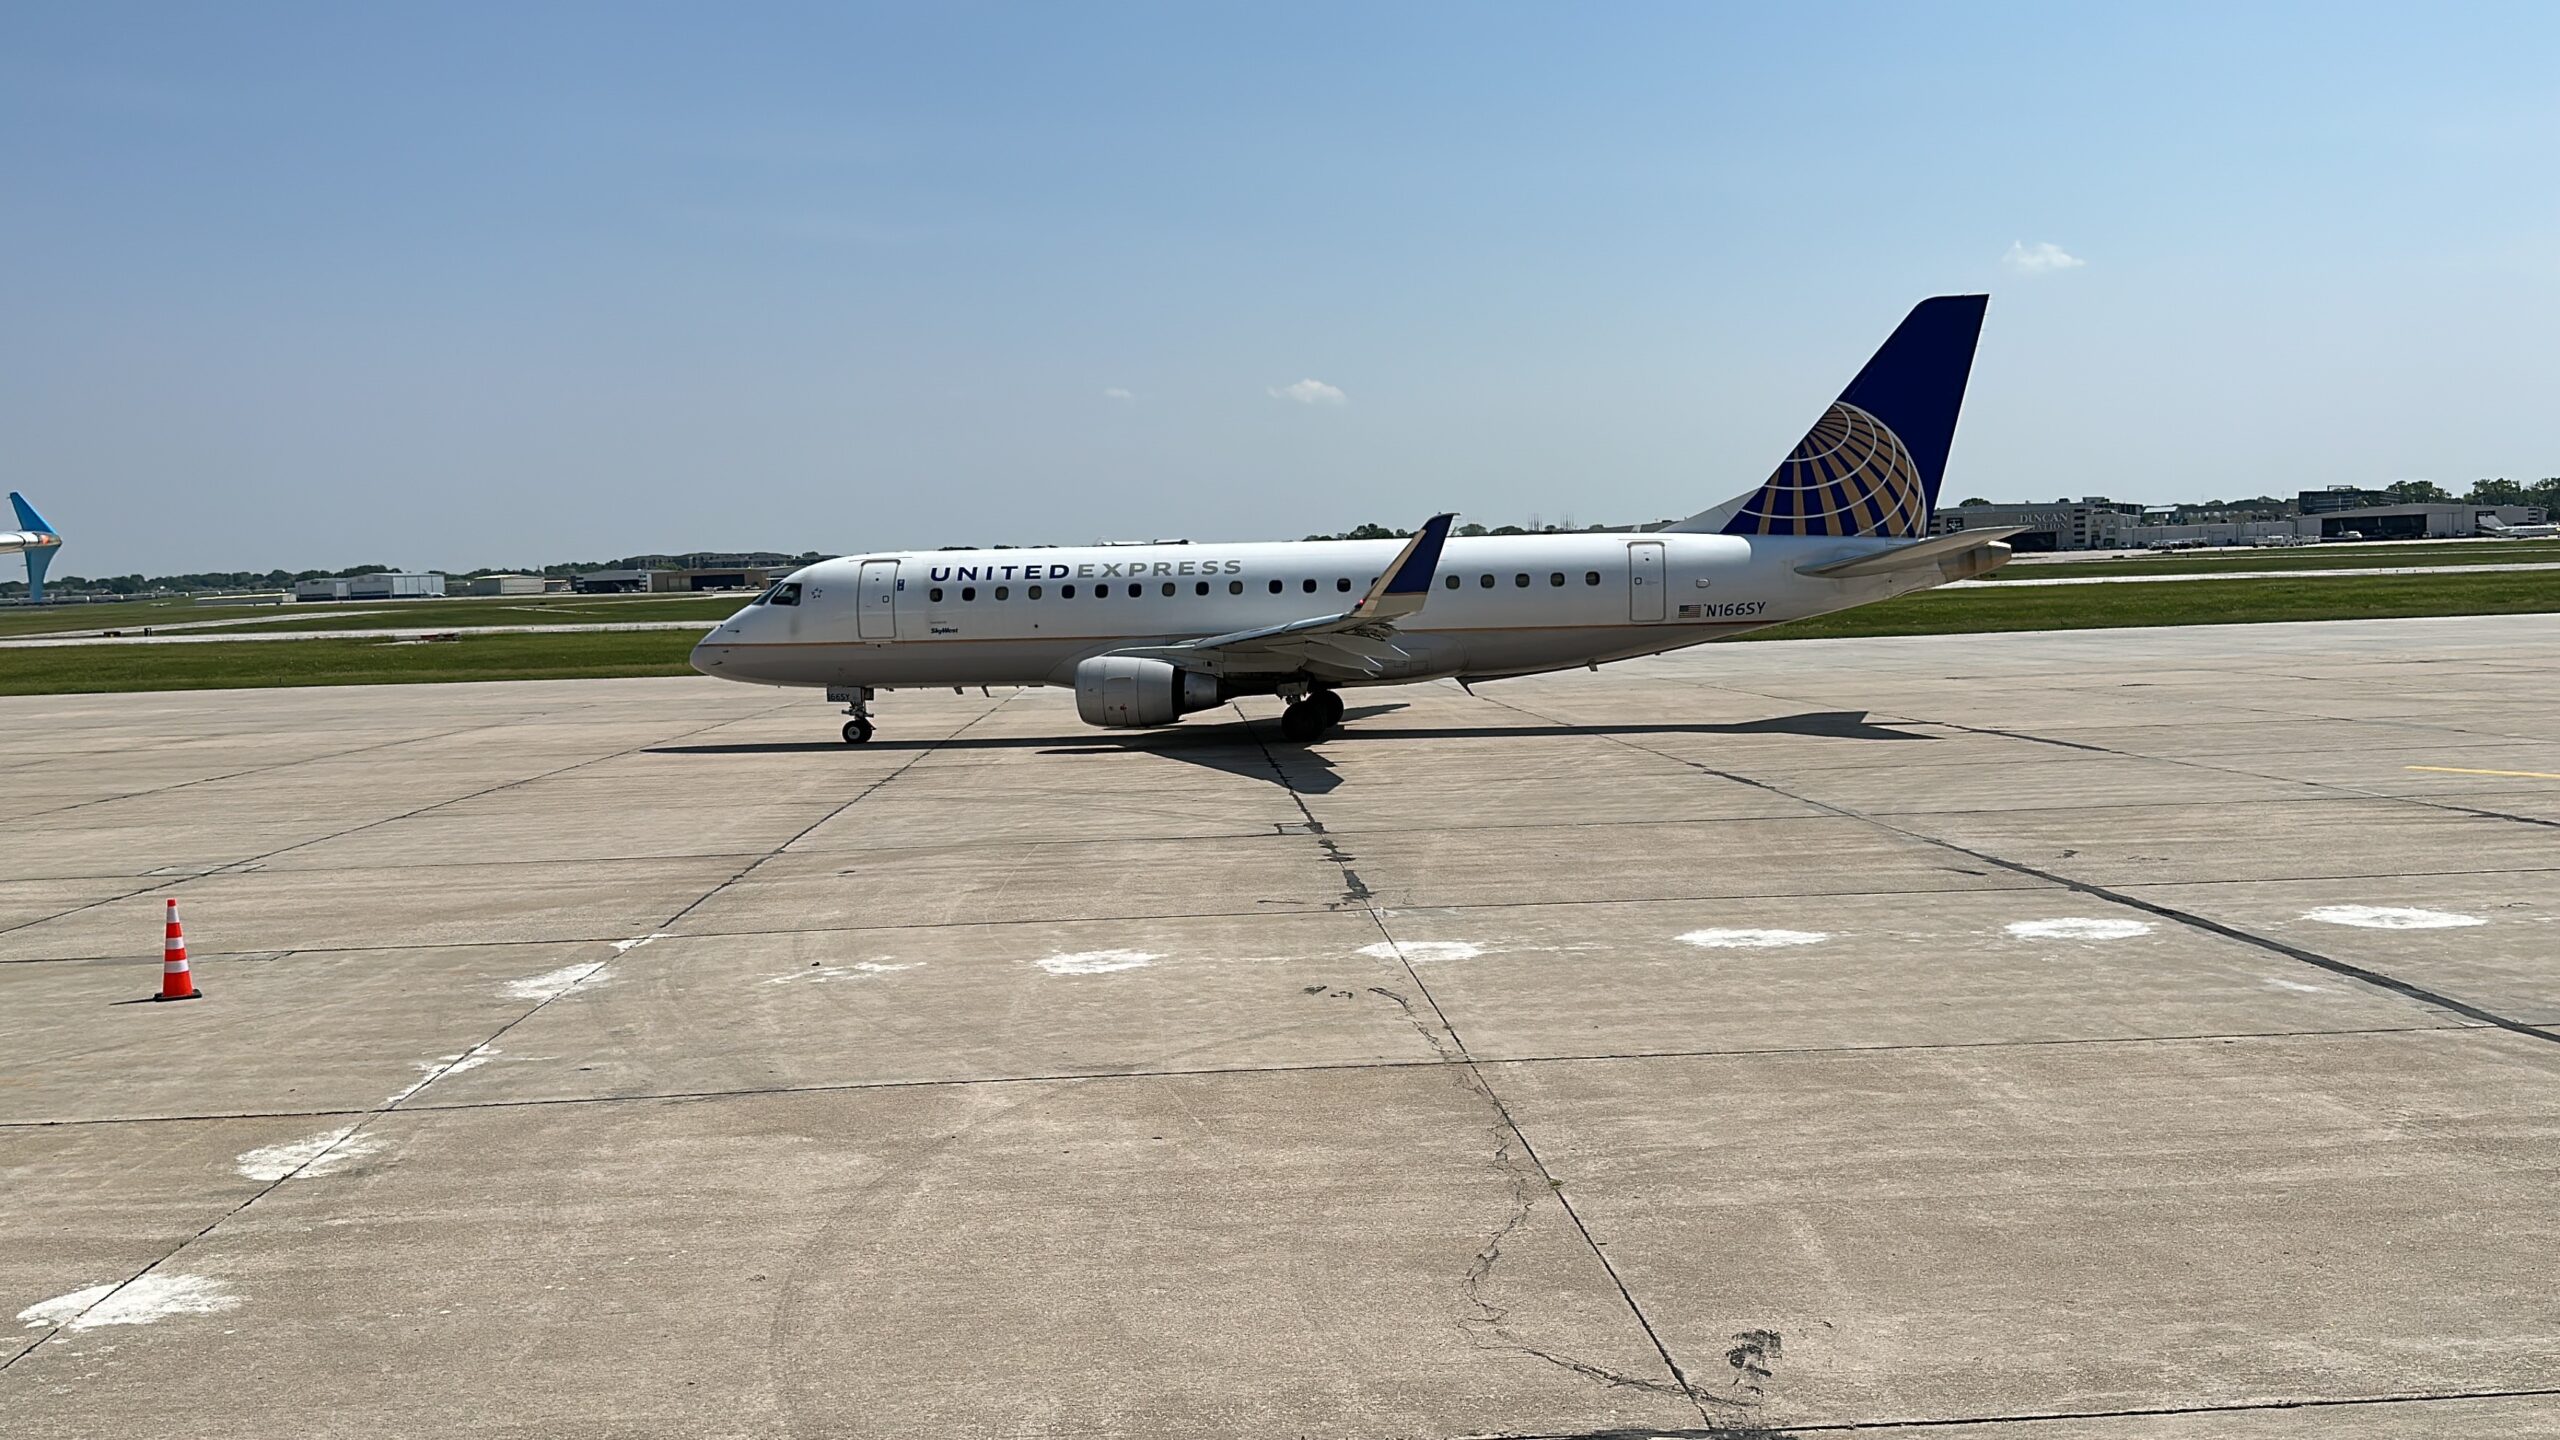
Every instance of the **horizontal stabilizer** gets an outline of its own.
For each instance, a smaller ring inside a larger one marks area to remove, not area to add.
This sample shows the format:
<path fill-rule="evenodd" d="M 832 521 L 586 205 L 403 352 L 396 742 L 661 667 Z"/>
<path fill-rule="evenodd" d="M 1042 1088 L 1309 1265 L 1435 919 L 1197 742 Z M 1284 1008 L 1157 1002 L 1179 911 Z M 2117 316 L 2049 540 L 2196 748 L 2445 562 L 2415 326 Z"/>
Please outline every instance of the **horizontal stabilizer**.
<path fill-rule="evenodd" d="M 1936 564 L 1975 549 L 1988 546 L 2020 532 L 2026 527 L 2003 528 L 1961 531 L 1878 552 L 1797 567 L 1798 573 L 1818 578 L 1843 579 L 1901 571 Z"/>

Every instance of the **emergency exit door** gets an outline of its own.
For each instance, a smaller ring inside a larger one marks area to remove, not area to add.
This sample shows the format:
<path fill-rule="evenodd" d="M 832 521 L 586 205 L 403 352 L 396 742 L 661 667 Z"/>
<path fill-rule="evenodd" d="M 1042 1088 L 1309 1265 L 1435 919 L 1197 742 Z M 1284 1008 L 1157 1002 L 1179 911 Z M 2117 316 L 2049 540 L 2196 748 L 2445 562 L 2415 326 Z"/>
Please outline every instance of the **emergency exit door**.
<path fill-rule="evenodd" d="M 891 560 L 863 561 L 860 574 L 858 609 L 858 637 L 865 640 L 891 640 L 896 634 L 894 603 L 898 562 Z"/>
<path fill-rule="evenodd" d="M 1666 619 L 1665 546 L 1661 541 L 1632 542 L 1629 546 L 1629 590 L 1630 620 L 1637 622 L 1658 622 Z"/>

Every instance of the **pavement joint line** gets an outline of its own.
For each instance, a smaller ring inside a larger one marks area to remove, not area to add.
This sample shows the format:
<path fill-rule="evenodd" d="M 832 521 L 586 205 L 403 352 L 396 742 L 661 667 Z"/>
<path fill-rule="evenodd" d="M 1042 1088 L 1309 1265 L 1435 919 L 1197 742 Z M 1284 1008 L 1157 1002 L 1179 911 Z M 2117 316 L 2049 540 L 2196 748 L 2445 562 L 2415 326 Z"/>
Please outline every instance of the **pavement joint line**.
<path fill-rule="evenodd" d="M 2480 1400 L 2543 1398 L 2560 1395 L 2560 1386 L 2334 1397 L 2316 1397 L 2177 1406 L 1872 1420 L 1797 1422 L 1743 1430 L 1742 1435 L 1765 1435 L 1771 1440 L 1799 1434 L 1947 1428 L 1963 1426 L 2030 1425 L 2114 1419 L 2160 1418 L 2391 1405 L 2418 1405 Z M 1713 1440 L 1734 1435 L 1734 1431 L 1641 1428 L 1597 1431 L 1507 1433 L 1468 1440 Z"/>
<path fill-rule="evenodd" d="M 2065 887 L 2073 892 L 2158 916 L 2192 928 L 2250 945 L 2405 998 L 2532 1038 L 2560 1044 L 2560 1031 L 2515 1019 L 2393 976 L 2185 911 L 2115 891 L 2098 884 L 2076 880 L 1905 827 L 1830 802 L 1807 801 L 1864 821 L 1887 831 L 1958 853 L 2011 872 Z M 1780 786 L 1694 761 L 1683 761 L 1702 772 L 1751 784 L 1792 798 L 1806 799 Z M 1536 713 L 1496 699 L 1488 702 L 1536 717 Z"/>
<path fill-rule="evenodd" d="M 403 1115 L 601 1105 L 691 1102 L 789 1095 L 1162 1080 L 1437 1069 L 1466 1063 L 1452 1055 L 1429 1059 L 1322 1062 L 1146 1070 L 1083 1071 L 965 1077 L 839 1081 L 605 1095 L 548 1096 L 402 1105 Z M 1890 1044 L 1603 1052 L 1475 1057 L 1473 1064 L 1496 1068 L 1686 1060 L 1711 1061 L 1781 1058 L 1835 1058 L 1990 1050 L 2346 1039 L 2399 1035 L 2460 1035 L 2484 1033 L 2500 1028 L 2483 1022 L 2325 1029 L 1895 1043 Z M 373 1114 L 364 1108 L 322 1108 L 309 1110 L 217 1112 L 0 1121 L 0 1131 L 321 1118 Z"/>
<path fill-rule="evenodd" d="M 1770 892 L 1733 895 L 1690 895 L 1454 902 L 1412 900 L 1383 903 L 1381 908 L 1391 914 L 1421 911 L 1452 912 L 1592 906 L 1700 904 L 1819 899 L 1836 900 L 1923 896 L 2012 894 L 2045 889 L 2074 889 L 2072 882 L 2057 879 L 2048 883 L 1884 890 Z M 1317 915 L 1342 912 L 1339 902 L 1308 902 L 1287 908 L 1092 916 L 1052 921 L 1033 919 L 947 920 L 787 929 L 663 932 L 668 940 L 746 939 L 795 935 L 871 934 L 886 931 L 996 928 L 1015 925 L 1096 926 L 1268 915 Z M 285 949 L 236 952 L 190 949 L 198 959 L 246 958 L 263 961 L 295 956 L 359 955 L 402 951 L 608 944 L 620 937 L 590 935 L 508 940 L 450 940 L 379 945 L 302 946 Z M 2140 879 L 2116 882 L 2151 890 L 2236 884 L 2291 884 L 2320 881 L 2544 875 L 2560 868 L 2501 866 L 2473 870 L 2425 871 L 2397 869 L 2386 872 L 2232 878 Z M 131 954 L 121 953 L 0 958 L 0 965 L 101 964 L 132 960 Z"/>
<path fill-rule="evenodd" d="M 160 884 L 148 885 L 116 895 L 104 897 L 14 925 L 0 926 L 0 936 L 140 896 L 168 891 L 201 880 L 214 878 L 240 865 L 262 862 L 307 846 L 321 844 L 379 826 L 422 815 L 444 806 L 478 798 L 590 765 L 622 757 L 644 747 L 635 746 L 589 758 L 555 770 L 503 783 L 421 807 L 398 815 L 383 817 L 320 836 L 298 841 L 278 849 L 251 855 L 229 863 L 221 870 L 203 874 L 168 877 Z M 739 716 L 682 732 L 675 738 L 680 738 L 759 718 L 788 707 L 777 705 L 747 716 Z M 491 728 L 517 722 L 509 720 L 444 733 L 450 735 Z M 290 766 L 280 765 L 268 769 L 282 769 Z M 438 735 L 420 739 L 444 738 Z M 337 758 L 331 756 L 313 758 Z M 366 749 L 387 747 L 375 746 Z"/>
<path fill-rule="evenodd" d="M 683 938 L 670 929 L 692 912 L 746 878 L 758 868 L 789 850 L 790 846 L 829 823 L 938 752 L 938 743 L 915 751 L 905 761 L 776 846 L 769 849 L 727 879 L 720 882 L 684 906 L 657 927 L 661 938 Z M 1023 692 L 1018 687 L 954 728 L 943 740 L 952 739 L 990 717 Z"/>
<path fill-rule="evenodd" d="M 218 774 L 122 794 L 101 797 L 13 818 L 17 821 L 47 818 L 92 806 L 161 795 L 196 786 L 257 775 L 413 743 L 421 743 L 522 722 L 524 715 L 395 739 L 374 742 L 346 749 Z M 554 713 L 539 710 L 535 715 Z"/>
<path fill-rule="evenodd" d="M 2342 783 L 2273 775 L 2236 766 L 2215 764 L 2193 759 L 2146 756 L 2075 742 L 2068 742 L 1999 729 L 1977 729 L 1940 721 L 1953 728 L 2000 735 L 2046 744 L 2065 744 L 2122 758 L 2152 761 L 2219 774 L 2286 781 L 2328 791 L 2342 798 L 2403 803 L 2460 814 L 2548 828 L 2560 828 L 2559 821 L 2414 796 L 2393 794 Z M 2518 775 L 2534 774 L 2530 772 L 2456 770 L 2451 773 Z M 2403 770 L 2435 770 L 2449 767 L 2406 765 Z M 2537 777 L 2560 779 L 2560 775 Z M 2273 803 L 2307 803 L 2277 801 Z"/>
<path fill-rule="evenodd" d="M 339 1149 L 380 1118 L 391 1113 L 465 1061 L 488 1051 L 496 1041 L 550 1004 L 570 993 L 611 963 L 610 959 L 599 962 L 572 984 L 542 998 L 522 1014 L 510 1019 L 484 1040 L 439 1065 L 423 1077 L 378 1105 L 357 1113 L 359 1118 L 343 1128 L 330 1142 L 220 1214 L 137 1271 L 112 1285 L 77 1313 L 57 1320 L 0 1364 L 0 1373 L 13 1367 L 96 1308 L 182 1253 L 187 1247 L 211 1235 L 222 1223 L 237 1215 Z M 637 944 L 619 947 L 617 955 L 626 953 Z M 610 755 L 580 763 L 592 763 L 614 757 Z M 784 707 L 775 706 L 758 714 L 767 714 Z M 750 716 L 721 723 L 740 723 Z"/>
<path fill-rule="evenodd" d="M 1500 1129 L 1519 1145 L 1523 1156 L 1575 1229 L 1669 1373 L 1676 1390 L 1711 1428 L 1714 1422 L 1706 1402 L 1676 1360 L 1641 1305 L 1472 1053 L 1387 924 L 1387 917 L 1336 842 L 1329 836 L 1260 730 L 1247 716 L 1250 732 L 1279 781 L 1304 817 L 1305 830 L 1344 877 L 1347 898 L 1360 904 L 1454 1049 L 1453 1057 L 1405 1006 L 1426 1041 L 1493 1109 Z M 1654 1393 L 1676 1393 L 1665 1386 L 1523 1344 L 1502 1332 L 1501 1315 L 1480 1297 L 1481 1286 L 1490 1275 L 1504 1238 L 1528 1217 L 1536 1192 L 1520 1193 L 1520 1182 L 1526 1179 L 1504 1158 L 1507 1145 L 1497 1144 L 1495 1164 L 1513 1175 L 1515 1213 L 1480 1250 L 1461 1290 L 1495 1334 L 1515 1349 L 1612 1387 L 1628 1386 Z"/>

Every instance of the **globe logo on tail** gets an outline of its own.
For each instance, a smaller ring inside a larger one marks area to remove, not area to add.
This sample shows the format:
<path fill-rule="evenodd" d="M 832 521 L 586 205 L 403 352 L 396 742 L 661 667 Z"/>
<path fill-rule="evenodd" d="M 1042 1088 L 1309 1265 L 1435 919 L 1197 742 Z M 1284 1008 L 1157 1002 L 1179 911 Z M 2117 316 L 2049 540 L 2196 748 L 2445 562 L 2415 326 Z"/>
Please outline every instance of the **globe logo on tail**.
<path fill-rule="evenodd" d="M 1726 533 L 1780 535 L 1912 537 L 1925 533 L 1928 514 L 1927 492 L 1910 451 L 1890 428 L 1865 409 L 1835 401 L 1726 528 Z"/>

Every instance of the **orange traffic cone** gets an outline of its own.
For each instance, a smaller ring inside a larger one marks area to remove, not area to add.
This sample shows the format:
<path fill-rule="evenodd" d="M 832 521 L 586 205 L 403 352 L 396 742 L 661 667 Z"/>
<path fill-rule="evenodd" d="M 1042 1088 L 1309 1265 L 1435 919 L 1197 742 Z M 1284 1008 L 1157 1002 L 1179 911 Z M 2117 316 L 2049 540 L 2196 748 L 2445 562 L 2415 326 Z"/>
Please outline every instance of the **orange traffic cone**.
<path fill-rule="evenodd" d="M 167 901 L 164 949 L 164 971 L 161 991 L 152 999 L 159 1002 L 200 998 L 193 982 L 176 900 L 172 898 Z"/>

